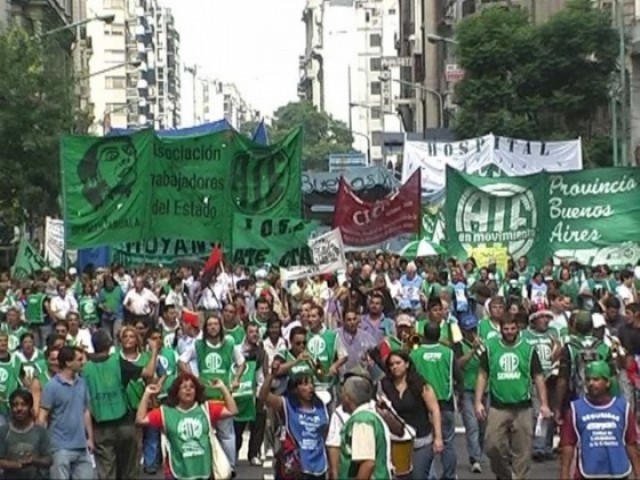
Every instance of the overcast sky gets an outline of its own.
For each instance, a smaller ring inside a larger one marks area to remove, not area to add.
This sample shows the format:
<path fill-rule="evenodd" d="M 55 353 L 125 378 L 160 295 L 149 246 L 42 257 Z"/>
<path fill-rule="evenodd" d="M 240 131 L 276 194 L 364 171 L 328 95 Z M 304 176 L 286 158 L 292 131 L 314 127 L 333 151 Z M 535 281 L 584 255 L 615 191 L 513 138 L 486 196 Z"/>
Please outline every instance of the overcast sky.
<path fill-rule="evenodd" d="M 247 101 L 263 113 L 269 115 L 278 107 L 297 98 L 297 84 L 299 77 L 298 56 L 304 52 L 305 32 L 301 18 L 305 0 L 160 0 L 161 4 L 172 9 L 181 38 L 181 62 L 189 66 L 196 64 L 211 77 L 236 84 Z M 183 88 L 189 84 L 183 81 Z"/>

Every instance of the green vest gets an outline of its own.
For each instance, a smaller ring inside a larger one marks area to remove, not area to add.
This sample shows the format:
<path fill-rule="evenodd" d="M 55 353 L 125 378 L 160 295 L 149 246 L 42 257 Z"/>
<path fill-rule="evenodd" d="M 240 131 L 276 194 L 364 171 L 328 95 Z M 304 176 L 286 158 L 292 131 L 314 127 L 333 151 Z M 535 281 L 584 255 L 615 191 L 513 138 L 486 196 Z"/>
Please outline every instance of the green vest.
<path fill-rule="evenodd" d="M 144 379 L 140 378 L 139 379 L 133 380 L 128 383 L 126 389 L 126 395 L 129 405 L 133 410 L 137 409 L 144 393 L 145 387 Z M 133 363 L 138 366 L 144 368 L 150 360 L 150 356 L 149 352 L 142 352 Z M 119 351 L 117 355 L 122 355 Z M 125 360 L 130 361 L 126 357 Z"/>
<path fill-rule="evenodd" d="M 453 367 L 454 357 L 453 350 L 449 347 L 439 344 L 424 344 L 411 352 L 410 357 L 418 373 L 433 389 L 439 401 L 448 401 L 452 399 L 453 393 Z"/>
<path fill-rule="evenodd" d="M 462 368 L 464 391 L 475 391 L 475 386 L 478 375 L 480 363 L 478 355 L 474 353 L 466 364 Z M 472 343 L 468 342 L 466 339 L 461 342 L 463 356 L 475 349 Z"/>
<path fill-rule="evenodd" d="M 495 327 L 494 323 L 487 317 L 480 320 L 478 326 L 478 334 L 483 341 L 486 341 L 495 338 L 501 338 L 501 334 L 500 329 Z"/>
<path fill-rule="evenodd" d="M 380 416 L 375 412 L 365 410 L 361 410 L 354 413 L 346 422 L 342 428 L 341 433 L 341 440 L 339 466 L 339 473 L 338 477 L 343 480 L 351 479 L 355 479 L 357 475 L 358 463 L 353 462 L 351 449 L 353 428 L 355 424 L 368 424 L 373 428 L 375 444 L 375 450 L 376 456 L 374 469 L 371 478 L 377 480 L 391 480 L 392 474 L 389 466 L 390 462 L 390 442 L 385 430 L 384 422 Z"/>
<path fill-rule="evenodd" d="M 20 339 L 22 335 L 29 332 L 28 328 L 21 326 L 14 330 L 10 329 L 6 323 L 2 325 L 1 330 L 8 334 L 8 349 L 11 354 L 20 348 Z"/>
<path fill-rule="evenodd" d="M 233 353 L 235 346 L 234 342 L 228 338 L 224 338 L 220 344 L 213 346 L 208 342 L 204 340 L 197 340 L 195 346 L 199 376 L 206 389 L 206 395 L 208 399 L 222 399 L 222 393 L 210 385 L 214 379 L 219 379 L 229 386 L 229 374 L 233 361 Z"/>
<path fill-rule="evenodd" d="M 255 360 L 245 362 L 246 367 L 240 379 L 240 383 L 238 389 L 233 392 L 233 396 L 236 402 L 238 409 L 238 414 L 234 417 L 234 421 L 241 422 L 250 422 L 255 420 L 256 416 L 256 390 L 257 380 L 256 376 L 257 370 L 257 364 Z M 230 372 L 230 382 L 235 377 L 235 365 Z"/>
<path fill-rule="evenodd" d="M 99 320 L 98 315 L 98 303 L 96 297 L 86 296 L 82 296 L 79 300 L 78 305 L 79 313 L 82 320 L 84 324 L 89 325 L 97 324 Z"/>
<path fill-rule="evenodd" d="M 258 326 L 259 328 L 259 334 L 261 338 L 264 336 L 267 330 L 267 322 L 261 322 L 256 315 L 252 315 L 249 319 L 250 323 Z"/>
<path fill-rule="evenodd" d="M 541 333 L 529 328 L 521 333 L 523 339 L 530 344 L 536 349 L 541 365 L 545 377 L 549 375 L 552 369 L 554 363 L 552 358 L 553 348 L 553 337 L 557 338 L 557 330 L 549 328 L 546 332 Z"/>
<path fill-rule="evenodd" d="M 17 357 L 21 361 L 25 377 L 30 379 L 39 377 L 39 372 L 47 369 L 47 364 L 46 360 L 43 356 L 43 352 L 36 348 L 34 355 L 31 359 L 27 359 L 21 351 L 16 352 Z"/>
<path fill-rule="evenodd" d="M 179 480 L 196 479 L 207 479 L 211 477 L 213 468 L 212 459 L 212 450 L 209 436 L 211 427 L 207 403 L 200 405 L 196 404 L 190 410 L 186 411 L 166 406 L 160 406 L 164 424 L 164 428 L 168 442 L 168 464 L 174 478 Z"/>
<path fill-rule="evenodd" d="M 163 347 L 159 353 L 158 357 L 158 361 L 165 371 L 167 377 L 163 384 L 163 394 L 167 394 L 173 383 L 177 377 L 178 369 L 175 350 L 171 348 Z"/>
<path fill-rule="evenodd" d="M 245 328 L 241 325 L 237 325 L 231 329 L 225 329 L 225 336 L 229 337 L 233 340 L 235 345 L 243 345 L 246 335 Z M 255 323 L 259 325 L 260 325 L 261 324 Z M 259 330 L 261 327 L 259 326 Z"/>
<path fill-rule="evenodd" d="M 293 366 L 290 370 L 290 375 L 292 376 L 297 374 L 306 373 L 314 376 L 314 370 L 311 366 L 308 361 L 303 361 Z M 284 352 L 279 352 L 278 356 L 282 357 L 286 363 L 294 362 L 296 359 L 288 349 Z"/>
<path fill-rule="evenodd" d="M 179 327 L 179 325 L 174 329 L 169 328 L 161 322 L 160 324 L 162 336 L 163 344 L 165 348 L 172 349 L 174 348 L 174 343 L 176 332 Z"/>
<path fill-rule="evenodd" d="M 535 349 L 531 344 L 519 338 L 513 346 L 508 346 L 504 344 L 501 338 L 494 338 L 486 342 L 489 371 L 489 383 L 491 399 L 505 405 L 514 404 L 530 400 L 530 389 L 532 382 L 531 373 L 531 360 Z"/>
<path fill-rule="evenodd" d="M 112 354 L 104 361 L 100 362 L 88 361 L 83 368 L 83 376 L 87 384 L 89 395 L 90 405 L 90 409 L 93 419 L 97 422 L 103 422 L 121 419 L 126 415 L 128 409 L 127 400 L 122 383 L 120 359 L 120 355 L 116 354 Z"/>
<path fill-rule="evenodd" d="M 336 349 L 337 335 L 335 331 L 324 328 L 321 334 L 314 334 L 308 331 L 307 338 L 307 348 L 313 359 L 321 365 L 323 374 L 321 377 L 316 374 L 314 383 L 316 387 L 321 390 L 326 390 L 334 384 L 336 379 L 327 377 L 330 367 L 334 363 L 336 355 Z"/>
<path fill-rule="evenodd" d="M 10 360 L 7 362 L 0 362 L 0 414 L 8 415 L 10 411 L 9 406 L 9 396 L 21 386 L 20 374 L 22 366 L 22 364 L 19 359 L 15 354 L 11 354 Z"/>
<path fill-rule="evenodd" d="M 42 293 L 32 294 L 27 297 L 27 304 L 25 313 L 25 317 L 28 324 L 33 325 L 39 325 L 44 323 L 45 316 L 44 313 L 44 302 L 46 299 L 46 295 Z"/>

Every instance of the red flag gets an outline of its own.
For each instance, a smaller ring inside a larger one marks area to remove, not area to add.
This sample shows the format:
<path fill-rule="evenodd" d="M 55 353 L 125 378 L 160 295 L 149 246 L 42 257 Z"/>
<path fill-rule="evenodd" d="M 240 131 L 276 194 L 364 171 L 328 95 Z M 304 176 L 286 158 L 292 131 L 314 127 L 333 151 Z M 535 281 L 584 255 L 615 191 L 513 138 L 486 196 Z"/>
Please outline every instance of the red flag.
<path fill-rule="evenodd" d="M 221 265 L 223 256 L 222 255 L 222 251 L 217 243 L 213 248 L 209 257 L 203 269 L 201 277 L 201 285 L 207 285 L 211 280 L 214 276 L 219 265 Z"/>

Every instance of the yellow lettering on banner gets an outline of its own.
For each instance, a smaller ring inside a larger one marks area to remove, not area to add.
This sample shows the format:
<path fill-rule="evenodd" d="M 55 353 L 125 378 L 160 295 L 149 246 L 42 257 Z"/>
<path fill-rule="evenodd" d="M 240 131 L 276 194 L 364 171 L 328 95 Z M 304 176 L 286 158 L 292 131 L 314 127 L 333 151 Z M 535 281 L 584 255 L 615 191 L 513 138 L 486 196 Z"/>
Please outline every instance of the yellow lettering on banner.
<path fill-rule="evenodd" d="M 479 267 L 483 267 L 488 265 L 490 259 L 495 259 L 497 267 L 504 272 L 507 268 L 507 263 L 509 256 L 509 254 L 506 246 L 495 246 L 493 247 L 475 247 L 470 249 L 468 255 L 469 257 L 473 257 L 476 261 Z"/>

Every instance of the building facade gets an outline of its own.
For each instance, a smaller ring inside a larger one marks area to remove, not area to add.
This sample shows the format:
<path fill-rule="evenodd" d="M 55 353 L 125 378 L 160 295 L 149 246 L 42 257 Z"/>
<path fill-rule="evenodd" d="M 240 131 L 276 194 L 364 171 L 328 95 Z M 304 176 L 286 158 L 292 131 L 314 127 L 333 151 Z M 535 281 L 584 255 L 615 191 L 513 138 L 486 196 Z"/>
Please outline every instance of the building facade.
<path fill-rule="evenodd" d="M 139 128 L 152 127 L 156 129 L 175 128 L 180 125 L 180 81 L 179 36 L 170 10 L 161 7 L 157 0 L 88 0 L 89 9 L 115 15 L 115 20 L 110 24 L 89 24 L 87 29 L 94 42 L 89 71 L 91 99 L 95 118 L 93 132 L 99 134 L 107 133 L 111 128 Z"/>
<path fill-rule="evenodd" d="M 317 109 L 348 125 L 354 136 L 354 149 L 370 154 L 369 163 L 380 164 L 383 160 L 383 131 L 402 131 L 401 121 L 393 107 L 400 95 L 400 64 L 398 60 L 395 43 L 399 33 L 398 0 L 373 0 L 367 1 L 345 0 L 307 0 L 302 19 L 305 24 L 306 37 L 305 52 L 300 58 L 300 80 L 298 88 L 299 99 L 312 102 Z"/>

